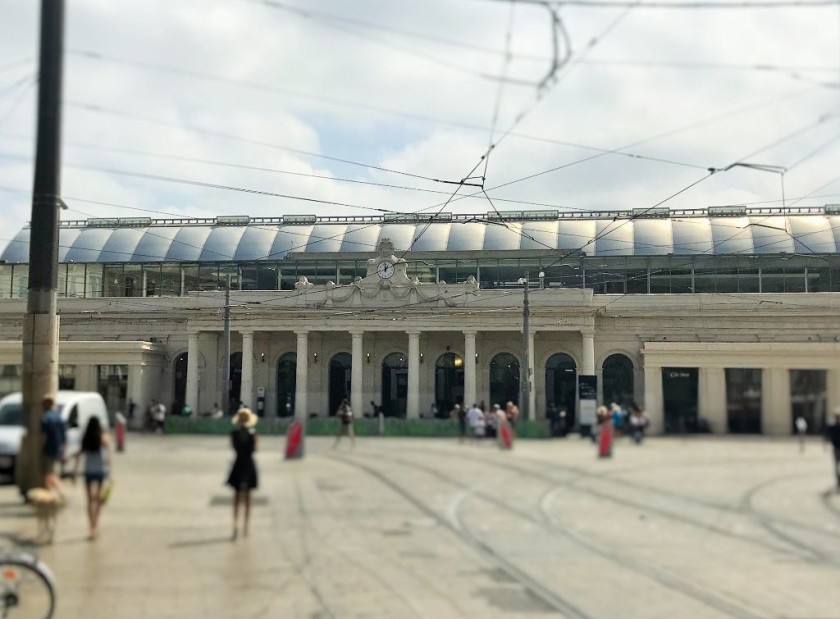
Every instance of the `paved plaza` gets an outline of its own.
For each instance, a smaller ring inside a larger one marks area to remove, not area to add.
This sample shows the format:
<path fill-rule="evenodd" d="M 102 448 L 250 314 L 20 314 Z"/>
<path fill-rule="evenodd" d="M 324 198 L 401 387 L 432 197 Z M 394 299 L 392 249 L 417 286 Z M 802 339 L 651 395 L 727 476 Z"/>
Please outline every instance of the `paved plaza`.
<path fill-rule="evenodd" d="M 222 484 L 232 457 L 225 437 L 129 436 L 128 452 L 118 455 L 114 496 L 104 512 L 100 539 L 88 542 L 81 486 L 73 490 L 70 507 L 61 516 L 55 544 L 40 548 L 40 556 L 53 569 L 58 585 L 59 619 L 174 618 L 474 618 L 560 617 L 578 619 L 769 618 L 840 619 L 840 495 L 833 494 L 829 453 L 814 439 L 802 455 L 792 440 L 712 438 L 650 440 L 642 447 L 620 442 L 611 461 L 598 461 L 592 444 L 577 439 L 519 443 L 513 453 L 501 452 L 489 444 L 460 445 L 451 440 L 369 439 L 331 450 L 331 439 L 308 439 L 306 460 L 284 463 L 280 437 L 262 437 L 258 459 L 261 477 L 250 537 L 231 542 L 230 492 Z M 10 543 L 33 537 L 35 523 L 10 486 L 0 489 L 0 532 Z"/>

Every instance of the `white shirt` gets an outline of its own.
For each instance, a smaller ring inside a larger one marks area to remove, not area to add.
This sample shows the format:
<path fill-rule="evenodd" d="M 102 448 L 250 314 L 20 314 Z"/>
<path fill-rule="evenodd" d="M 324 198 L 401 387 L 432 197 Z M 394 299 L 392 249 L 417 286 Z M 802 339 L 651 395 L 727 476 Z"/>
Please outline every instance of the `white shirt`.
<path fill-rule="evenodd" d="M 475 428 L 475 427 L 484 425 L 484 414 L 478 407 L 474 407 L 469 409 L 467 416 L 468 421 L 471 427 Z"/>

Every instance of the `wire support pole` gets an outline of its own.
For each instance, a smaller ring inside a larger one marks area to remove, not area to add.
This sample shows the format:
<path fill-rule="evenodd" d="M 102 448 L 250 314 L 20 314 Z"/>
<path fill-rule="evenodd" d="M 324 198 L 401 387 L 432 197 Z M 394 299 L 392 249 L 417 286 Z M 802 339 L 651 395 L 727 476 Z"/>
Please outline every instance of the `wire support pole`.
<path fill-rule="evenodd" d="M 224 410 L 228 413 L 231 406 L 230 399 L 231 385 L 230 381 L 231 371 L 231 339 L 230 316 L 231 302 L 230 304 L 231 281 L 231 275 L 228 273 L 225 286 L 225 300 L 223 326 L 223 376 L 221 381 L 221 388 L 220 403 Z"/>
<path fill-rule="evenodd" d="M 530 398 L 532 374 L 532 370 L 530 362 L 531 354 L 530 345 L 530 319 L 529 296 L 529 272 L 526 271 L 524 279 L 523 320 L 524 362 L 524 379 L 522 382 L 522 395 L 520 408 L 524 420 L 530 420 L 532 413 L 530 410 Z"/>
<path fill-rule="evenodd" d="M 58 346 L 59 322 L 56 303 L 58 264 L 61 154 L 61 105 L 64 20 L 64 0 L 41 0 L 39 80 L 38 91 L 36 158 L 32 202 L 27 309 L 23 327 L 22 391 L 25 422 L 28 432 L 22 444 L 17 470 L 17 483 L 23 493 L 31 488 L 45 485 L 41 475 L 41 404 L 46 396 L 54 397 L 58 387 Z"/>

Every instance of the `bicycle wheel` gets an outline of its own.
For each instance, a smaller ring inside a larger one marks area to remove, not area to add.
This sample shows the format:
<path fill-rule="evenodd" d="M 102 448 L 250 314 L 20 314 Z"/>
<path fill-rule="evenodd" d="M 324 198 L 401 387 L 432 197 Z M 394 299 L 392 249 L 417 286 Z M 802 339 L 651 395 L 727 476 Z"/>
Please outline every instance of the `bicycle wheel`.
<path fill-rule="evenodd" d="M 51 575 L 45 566 L 33 558 L 23 557 L 0 557 L 0 619 L 50 619 L 53 615 L 55 604 L 54 590 Z"/>

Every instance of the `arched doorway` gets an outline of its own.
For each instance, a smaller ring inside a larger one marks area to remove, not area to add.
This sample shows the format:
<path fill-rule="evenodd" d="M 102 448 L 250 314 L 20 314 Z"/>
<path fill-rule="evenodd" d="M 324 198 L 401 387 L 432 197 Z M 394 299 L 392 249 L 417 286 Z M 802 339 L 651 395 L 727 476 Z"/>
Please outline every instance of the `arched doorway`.
<path fill-rule="evenodd" d="M 384 416 L 393 417 L 406 417 L 408 383 L 408 368 L 406 356 L 401 353 L 391 353 L 382 361 L 382 377 L 381 408 Z"/>
<path fill-rule="evenodd" d="M 242 352 L 237 352 L 230 355 L 230 389 L 228 395 L 228 410 L 231 414 L 238 409 L 241 399 L 242 365 Z"/>
<path fill-rule="evenodd" d="M 188 359 L 188 353 L 185 352 L 177 356 L 174 362 L 174 409 L 171 414 L 180 414 L 181 410 L 185 404 L 187 381 Z"/>
<path fill-rule="evenodd" d="M 464 403 L 464 359 L 451 351 L 442 355 L 437 359 L 435 370 L 435 402 L 438 408 L 440 416 L 447 416 L 456 403 L 469 406 L 473 403 Z"/>
<path fill-rule="evenodd" d="M 550 419 L 555 412 L 566 411 L 566 427 L 570 428 L 574 426 L 576 421 L 577 386 L 576 363 L 568 354 L 558 353 L 551 356 L 546 363 L 545 371 L 546 409 L 547 414 Z"/>
<path fill-rule="evenodd" d="M 279 359 L 277 367 L 277 415 L 280 417 L 289 417 L 294 415 L 296 391 L 296 375 L 297 355 L 293 352 L 283 354 Z"/>
<path fill-rule="evenodd" d="M 338 353 L 332 357 L 329 363 L 329 415 L 334 416 L 343 399 L 350 399 L 351 389 L 351 376 L 352 358 L 349 353 Z M 354 411 L 354 414 L 360 415 L 362 411 Z"/>
<path fill-rule="evenodd" d="M 520 367 L 518 359 L 510 353 L 499 353 L 491 360 L 489 373 L 490 387 L 490 405 L 499 404 L 503 409 L 509 400 L 518 404 L 520 396 Z"/>
<path fill-rule="evenodd" d="M 632 361 L 625 354 L 613 354 L 606 358 L 602 368 L 603 402 L 608 405 L 613 402 L 617 403 L 625 408 L 634 403 L 634 370 Z"/>

